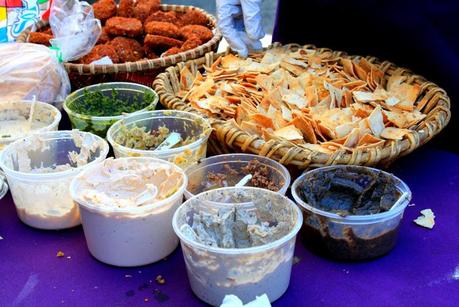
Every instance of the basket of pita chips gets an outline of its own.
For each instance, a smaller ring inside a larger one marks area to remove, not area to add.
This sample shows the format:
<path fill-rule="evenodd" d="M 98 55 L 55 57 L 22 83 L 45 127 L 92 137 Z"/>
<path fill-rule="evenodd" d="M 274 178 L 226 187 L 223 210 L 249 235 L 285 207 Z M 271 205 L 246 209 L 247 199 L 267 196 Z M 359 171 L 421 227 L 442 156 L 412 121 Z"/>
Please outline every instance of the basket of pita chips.
<path fill-rule="evenodd" d="M 249 152 L 272 158 L 286 165 L 293 165 L 299 168 L 316 167 L 335 164 L 356 165 L 370 165 L 387 164 L 399 157 L 407 154 L 428 141 L 446 126 L 450 118 L 450 100 L 443 89 L 404 68 L 400 68 L 387 61 L 383 62 L 373 57 L 350 56 L 344 53 L 327 49 L 319 49 L 311 45 L 284 45 L 274 44 L 263 52 L 253 54 L 245 60 L 227 51 L 223 54 L 209 53 L 203 58 L 171 67 L 157 77 L 154 83 L 154 88 L 160 96 L 161 103 L 168 108 L 202 113 L 211 119 L 215 132 L 210 140 L 209 148 L 216 154 L 227 152 Z"/>
<path fill-rule="evenodd" d="M 99 0 L 93 4 L 94 16 L 101 21 L 102 29 L 101 35 L 91 52 L 75 61 L 64 64 L 69 76 L 74 90 L 88 85 L 105 82 L 126 81 L 139 83 L 150 86 L 157 74 L 164 71 L 166 67 L 185 61 L 198 58 L 211 51 L 216 51 L 222 37 L 216 26 L 216 20 L 212 15 L 199 8 L 191 6 L 160 4 L 160 0 L 120 0 L 118 5 L 114 0 Z M 50 41 L 54 37 L 48 22 L 40 22 L 22 32 L 16 41 L 35 43 L 50 46 Z"/>

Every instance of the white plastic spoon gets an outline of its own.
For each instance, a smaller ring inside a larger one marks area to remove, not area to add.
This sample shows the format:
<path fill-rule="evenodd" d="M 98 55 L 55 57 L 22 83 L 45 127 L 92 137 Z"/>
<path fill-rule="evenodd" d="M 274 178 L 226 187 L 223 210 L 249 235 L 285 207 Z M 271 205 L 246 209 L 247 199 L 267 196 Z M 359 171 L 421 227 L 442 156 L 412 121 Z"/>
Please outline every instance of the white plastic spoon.
<path fill-rule="evenodd" d="M 160 150 L 167 149 L 171 148 L 180 142 L 182 139 L 180 134 L 176 132 L 172 132 L 161 144 L 157 146 L 155 150 Z"/>

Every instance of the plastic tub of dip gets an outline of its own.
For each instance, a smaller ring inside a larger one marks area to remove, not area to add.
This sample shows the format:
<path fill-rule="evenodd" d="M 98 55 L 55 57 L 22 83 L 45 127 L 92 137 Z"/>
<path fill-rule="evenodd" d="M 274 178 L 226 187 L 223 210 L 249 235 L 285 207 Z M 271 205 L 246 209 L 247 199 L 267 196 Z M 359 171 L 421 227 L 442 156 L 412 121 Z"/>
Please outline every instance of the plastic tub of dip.
<path fill-rule="evenodd" d="M 132 115 L 114 124 L 109 130 L 107 134 L 107 139 L 112 146 L 114 151 L 115 157 L 144 156 L 159 158 L 173 163 L 184 169 L 200 160 L 206 156 L 207 142 L 211 132 L 211 127 L 209 122 L 201 116 L 188 112 L 169 110 L 156 110 Z M 181 138 L 180 142 L 171 148 L 154 150 L 159 145 L 172 133 L 179 133 Z"/>
<path fill-rule="evenodd" d="M 211 305 L 219 305 L 226 294 L 234 294 L 246 303 L 265 293 L 273 303 L 287 290 L 289 283 L 296 236 L 301 227 L 302 221 L 301 211 L 294 202 L 278 193 L 264 189 L 249 187 L 227 187 L 201 193 L 186 201 L 175 213 L 172 221 L 174 230 L 180 239 L 189 279 L 192 290 L 200 299 Z"/>
<path fill-rule="evenodd" d="M 224 154 L 200 160 L 198 164 L 193 165 L 186 169 L 186 173 L 189 179 L 188 185 L 185 194 L 186 199 L 205 191 L 223 187 L 229 187 L 234 186 L 249 174 L 253 176 L 246 184 L 246 186 L 258 187 L 274 191 L 284 195 L 289 187 L 291 179 L 289 172 L 283 165 L 269 158 L 250 154 Z"/>
<path fill-rule="evenodd" d="M 32 121 L 29 123 L 29 117 L 31 113 L 32 101 L 23 100 L 21 101 L 5 101 L 0 103 L 0 151 L 7 145 L 15 141 L 32 133 L 47 131 L 56 131 L 61 118 L 61 114 L 57 108 L 49 104 L 41 102 L 35 102 L 35 106 L 32 113 Z"/>
<path fill-rule="evenodd" d="M 43 229 L 64 229 L 80 225 L 80 216 L 78 208 L 74 203 L 69 192 L 69 186 L 72 179 L 85 168 L 106 158 L 109 148 L 107 142 L 101 138 L 90 133 L 74 130 L 72 131 L 57 131 L 38 133 L 17 141 L 7 146 L 0 156 L 0 166 L 6 175 L 19 218 L 26 224 L 33 227 Z"/>
<path fill-rule="evenodd" d="M 330 166 L 306 172 L 296 180 L 292 186 L 292 193 L 295 200 L 302 208 L 304 224 L 302 230 L 302 237 L 307 247 L 318 253 L 335 259 L 352 260 L 360 260 L 374 258 L 385 254 L 392 250 L 396 243 L 399 227 L 404 211 L 411 199 L 411 191 L 403 181 L 391 174 L 377 169 L 360 166 Z"/>
<path fill-rule="evenodd" d="M 70 188 L 71 196 L 80 207 L 82 223 L 89 251 L 96 259 L 111 265 L 128 267 L 146 265 L 162 259 L 170 254 L 178 246 L 178 239 L 173 230 L 171 221 L 173 214 L 182 201 L 187 179 L 183 171 L 173 164 L 162 160 L 146 157 L 130 157 L 132 158 L 109 159 L 86 170 L 74 179 Z"/>
<path fill-rule="evenodd" d="M 105 138 L 107 131 L 112 124 L 130 114 L 150 110 L 154 110 L 158 101 L 158 95 L 154 90 L 146 86 L 134 83 L 124 82 L 111 82 L 93 85 L 82 88 L 72 93 L 65 99 L 63 107 L 67 113 L 71 122 L 73 128 L 94 133 Z"/>

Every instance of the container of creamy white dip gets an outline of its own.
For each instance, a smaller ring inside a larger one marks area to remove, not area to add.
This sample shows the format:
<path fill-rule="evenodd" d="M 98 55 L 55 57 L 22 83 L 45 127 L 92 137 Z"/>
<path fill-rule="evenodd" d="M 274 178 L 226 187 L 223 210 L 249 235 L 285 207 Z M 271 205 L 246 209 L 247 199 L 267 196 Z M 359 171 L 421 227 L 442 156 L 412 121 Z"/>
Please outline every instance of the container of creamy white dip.
<path fill-rule="evenodd" d="M 21 101 L 4 101 L 0 102 L 0 151 L 7 145 L 18 139 L 26 136 L 34 132 L 53 131 L 57 130 L 61 118 L 61 114 L 57 108 L 49 104 L 36 101 L 31 113 L 32 104 L 33 105 L 31 101 L 23 100 Z M 29 118 L 32 113 L 32 120 L 29 121 Z"/>
<path fill-rule="evenodd" d="M 301 211 L 292 201 L 278 193 L 264 189 L 249 187 L 227 187 L 201 193 L 186 201 L 175 213 L 172 222 L 174 230 L 180 239 L 189 279 L 192 290 L 200 299 L 211 305 L 219 305 L 227 294 L 234 294 L 245 303 L 252 301 L 254 297 L 267 293 L 271 302 L 277 300 L 287 289 L 289 284 L 296 237 L 302 223 Z"/>
<path fill-rule="evenodd" d="M 106 158 L 109 148 L 107 142 L 101 138 L 90 133 L 74 130 L 72 131 L 55 131 L 38 133 L 16 141 L 5 148 L 0 157 L 0 167 L 5 172 L 19 218 L 26 224 L 33 227 L 43 229 L 64 229 L 80 225 L 80 216 L 78 208 L 73 201 L 69 192 L 69 186 L 72 179 L 85 168 Z"/>
<path fill-rule="evenodd" d="M 94 257 L 102 262 L 112 265 L 129 267 L 149 264 L 162 259 L 170 254 L 177 246 L 179 241 L 172 228 L 172 217 L 178 206 L 182 203 L 184 190 L 187 184 L 187 179 L 184 173 L 178 166 L 163 160 L 147 157 L 133 157 L 129 158 L 108 159 L 86 170 L 74 179 L 69 190 L 73 199 L 79 204 L 84 232 L 89 250 Z"/>

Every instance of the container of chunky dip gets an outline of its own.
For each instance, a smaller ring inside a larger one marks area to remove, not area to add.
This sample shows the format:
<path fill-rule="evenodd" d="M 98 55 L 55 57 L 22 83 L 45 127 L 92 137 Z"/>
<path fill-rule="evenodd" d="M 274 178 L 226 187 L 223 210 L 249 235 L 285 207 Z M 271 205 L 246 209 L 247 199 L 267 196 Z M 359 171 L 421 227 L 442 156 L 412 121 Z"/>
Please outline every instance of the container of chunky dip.
<path fill-rule="evenodd" d="M 109 82 L 88 86 L 80 89 L 72 93 L 65 99 L 63 107 L 70 119 L 73 128 L 83 131 L 91 132 L 105 138 L 107 131 L 112 124 L 130 114 L 138 112 L 142 112 L 155 109 L 158 101 L 158 96 L 156 92 L 149 87 L 140 84 L 125 82 Z"/>
<path fill-rule="evenodd" d="M 187 178 L 182 170 L 173 164 L 159 159 L 144 157 L 129 157 L 131 158 L 108 159 L 86 170 L 74 179 L 70 188 L 70 193 L 80 209 L 83 228 L 90 253 L 98 260 L 111 265 L 128 267 L 146 265 L 162 259 L 171 253 L 177 246 L 179 241 L 172 228 L 172 217 L 178 206 L 182 203 L 183 195 L 187 182 Z"/>
<path fill-rule="evenodd" d="M 266 293 L 271 302 L 275 301 L 287 290 L 289 283 L 296 236 L 301 227 L 302 221 L 301 211 L 292 201 L 278 193 L 264 189 L 249 187 L 227 187 L 204 192 L 193 197 L 185 202 L 175 213 L 172 222 L 174 230 L 180 239 L 189 279 L 192 290 L 203 301 L 212 305 L 219 305 L 227 294 L 235 294 L 245 303 L 252 301 L 255 297 Z"/>
<path fill-rule="evenodd" d="M 18 139 L 26 136 L 32 133 L 47 131 L 56 131 L 61 118 L 61 114 L 57 108 L 49 104 L 36 101 L 32 111 L 31 109 L 33 104 L 31 101 L 22 100 L 24 101 L 5 101 L 0 103 L 0 151 L 7 145 Z M 32 113 L 32 120 L 28 119 Z"/>
<path fill-rule="evenodd" d="M 69 192 L 69 186 L 72 179 L 87 167 L 106 158 L 109 148 L 107 142 L 101 138 L 90 133 L 74 130 L 72 131 L 57 131 L 37 133 L 23 139 L 18 140 L 5 148 L 0 157 L 0 166 L 6 175 L 19 218 L 27 225 L 41 229 L 64 229 L 80 225 L 80 216 L 78 208 L 74 203 Z"/>
<path fill-rule="evenodd" d="M 345 260 L 359 260 L 375 258 L 386 254 L 394 248 L 397 239 L 399 227 L 404 211 L 411 199 L 411 191 L 403 181 L 391 174 L 377 169 L 360 166 L 330 166 L 306 172 L 295 181 L 292 186 L 292 194 L 296 202 L 302 207 L 304 224 L 302 230 L 302 238 L 309 249 L 327 257 Z"/>
<path fill-rule="evenodd" d="M 200 160 L 206 157 L 207 142 L 212 130 L 209 122 L 202 117 L 196 114 L 188 112 L 169 110 L 158 110 L 132 115 L 114 124 L 109 130 L 107 134 L 107 139 L 112 146 L 116 157 L 123 157 L 142 156 L 159 158 L 173 163 L 184 169 Z M 174 146 L 170 148 L 156 149 L 172 133 L 176 133 L 180 134 L 180 141 Z"/>
<path fill-rule="evenodd" d="M 238 183 L 247 175 L 252 175 L 244 186 L 249 186 L 262 188 L 277 192 L 284 196 L 289 186 L 291 179 L 289 172 L 284 166 L 276 161 L 266 157 L 249 154 L 226 154 L 215 156 L 200 160 L 197 164 L 193 165 L 186 169 L 186 173 L 189 179 L 188 185 L 184 195 L 188 199 L 202 192 L 218 188 L 235 186 Z"/>

